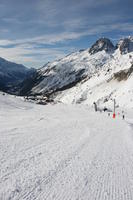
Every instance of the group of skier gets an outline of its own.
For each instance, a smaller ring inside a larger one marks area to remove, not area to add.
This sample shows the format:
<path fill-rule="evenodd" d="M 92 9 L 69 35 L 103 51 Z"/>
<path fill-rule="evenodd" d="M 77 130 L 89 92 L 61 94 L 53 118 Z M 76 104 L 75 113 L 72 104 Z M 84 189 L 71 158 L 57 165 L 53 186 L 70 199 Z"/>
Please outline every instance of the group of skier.
<path fill-rule="evenodd" d="M 107 108 L 99 109 L 98 108 L 96 102 L 93 103 L 94 107 L 96 113 L 98 111 L 102 112 L 102 111 L 106 112 L 107 111 L 108 112 L 108 116 L 110 116 L 110 111 L 109 113 Z M 125 114 L 123 110 L 122 112 L 122 118 L 124 121 L 125 118 Z M 116 115 L 115 112 L 114 111 L 113 116 L 117 116 Z M 120 115 L 120 113 L 117 114 Z M 114 118 L 116 117 L 112 117 Z"/>

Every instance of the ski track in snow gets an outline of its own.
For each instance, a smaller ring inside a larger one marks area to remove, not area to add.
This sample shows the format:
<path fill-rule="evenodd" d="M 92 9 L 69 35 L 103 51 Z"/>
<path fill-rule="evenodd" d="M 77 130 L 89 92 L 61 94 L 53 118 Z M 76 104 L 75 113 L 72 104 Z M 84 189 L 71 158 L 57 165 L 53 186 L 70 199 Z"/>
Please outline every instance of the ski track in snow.
<path fill-rule="evenodd" d="M 24 103 L 20 101 L 17 108 L 12 109 L 12 105 L 9 100 L 8 108 L 4 107 L 0 109 L 0 139 L 0 200 L 50 200 L 109 200 L 133 200 L 133 143 L 132 126 L 120 119 L 113 120 L 111 117 L 107 117 L 106 113 L 102 114 L 93 112 L 84 106 L 51 105 L 47 106 L 41 106 Z M 26 105 L 25 109 L 20 108 Z"/>

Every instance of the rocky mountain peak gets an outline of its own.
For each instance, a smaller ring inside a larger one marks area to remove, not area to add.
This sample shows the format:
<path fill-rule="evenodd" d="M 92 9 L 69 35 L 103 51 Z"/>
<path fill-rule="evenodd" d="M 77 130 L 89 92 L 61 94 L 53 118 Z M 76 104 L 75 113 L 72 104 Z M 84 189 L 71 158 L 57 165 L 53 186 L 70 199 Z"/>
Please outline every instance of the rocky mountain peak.
<path fill-rule="evenodd" d="M 90 49 L 89 52 L 91 55 L 103 50 L 107 51 L 105 52 L 113 51 L 115 48 L 111 41 L 107 38 L 101 38 L 95 42 Z"/>
<path fill-rule="evenodd" d="M 130 36 L 130 37 L 122 39 L 121 39 L 117 45 L 117 48 L 119 48 L 121 54 L 125 54 L 128 53 L 133 52 L 133 37 Z"/>

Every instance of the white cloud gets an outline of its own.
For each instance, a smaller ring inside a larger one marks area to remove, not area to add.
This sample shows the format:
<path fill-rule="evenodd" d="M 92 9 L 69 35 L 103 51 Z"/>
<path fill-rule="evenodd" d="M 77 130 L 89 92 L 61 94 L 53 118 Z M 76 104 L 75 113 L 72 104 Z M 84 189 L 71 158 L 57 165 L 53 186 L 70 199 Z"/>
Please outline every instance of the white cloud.
<path fill-rule="evenodd" d="M 0 46 L 0 56 L 4 58 L 13 62 L 22 63 L 26 65 L 28 67 L 36 67 L 36 68 L 40 67 L 50 60 L 58 59 L 66 55 L 65 54 L 61 48 L 61 50 L 57 48 L 49 49 L 48 48 L 42 49 L 34 49 L 32 46 L 28 45 L 23 45 L 25 44 L 11 48 L 1 48 Z"/>
<path fill-rule="evenodd" d="M 95 35 L 99 33 L 104 33 L 115 30 L 127 32 L 129 31 L 133 31 L 133 24 L 131 23 L 117 23 L 115 24 L 108 24 L 92 26 L 91 25 L 86 28 L 86 30 L 76 31 L 66 31 L 59 33 L 45 34 L 45 35 L 29 38 L 13 40 L 0 40 L 0 46 L 15 45 L 22 45 L 24 44 L 25 46 L 29 44 L 32 45 L 32 43 L 37 44 L 48 44 L 50 45 L 55 44 L 60 42 L 64 42 L 68 40 L 78 39 L 78 38 L 89 35 Z M 70 22 L 69 26 L 77 26 L 78 23 L 82 23 L 78 20 L 73 20 L 75 21 Z"/>

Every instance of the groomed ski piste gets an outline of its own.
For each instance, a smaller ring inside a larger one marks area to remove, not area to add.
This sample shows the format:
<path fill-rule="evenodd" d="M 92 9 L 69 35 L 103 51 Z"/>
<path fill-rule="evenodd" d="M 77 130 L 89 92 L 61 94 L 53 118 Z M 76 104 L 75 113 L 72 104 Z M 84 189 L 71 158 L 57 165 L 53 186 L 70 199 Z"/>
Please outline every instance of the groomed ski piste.
<path fill-rule="evenodd" d="M 67 105 L 63 104 L 49 105 L 44 106 L 26 102 L 22 99 L 14 96 L 4 95 L 0 94 L 0 200 L 61 200 L 133 200 L 133 110 L 127 111 L 123 121 L 121 115 L 114 119 L 106 113 L 94 112 L 92 108 L 84 105 Z"/>

